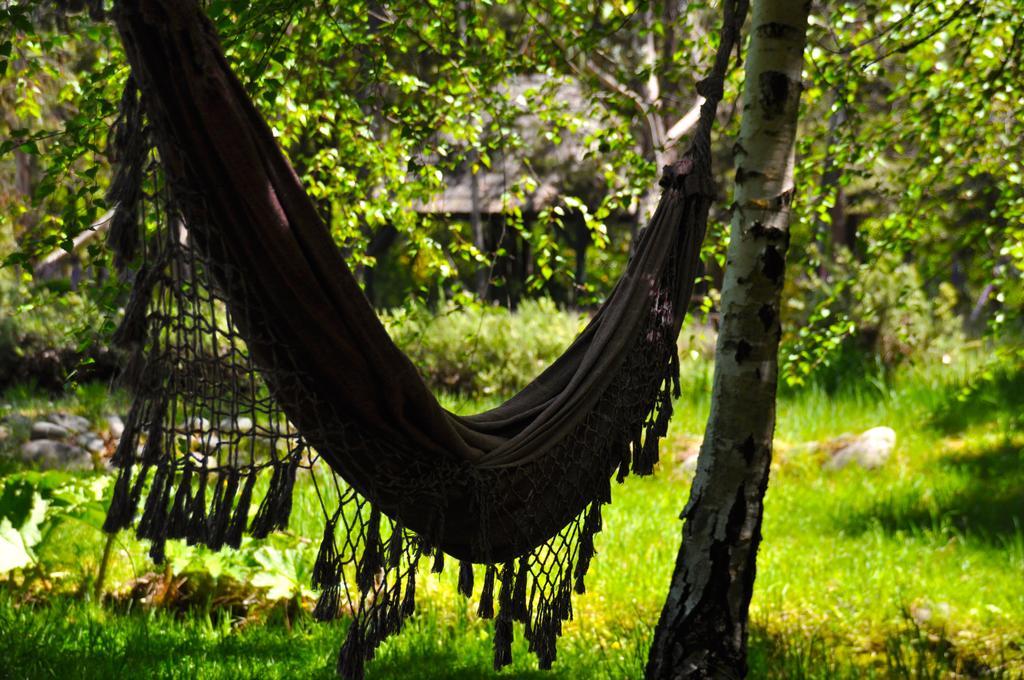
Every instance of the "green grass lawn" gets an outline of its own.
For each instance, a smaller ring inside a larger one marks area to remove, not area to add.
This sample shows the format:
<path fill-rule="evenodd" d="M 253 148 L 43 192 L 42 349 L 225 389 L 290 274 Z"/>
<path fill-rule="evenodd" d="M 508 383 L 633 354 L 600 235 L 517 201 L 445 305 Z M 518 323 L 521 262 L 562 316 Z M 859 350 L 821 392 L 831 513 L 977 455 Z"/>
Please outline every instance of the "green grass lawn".
<path fill-rule="evenodd" d="M 751 619 L 751 677 L 1024 677 L 1024 368 L 963 357 L 951 363 L 905 368 L 885 380 L 858 380 L 833 395 L 812 387 L 780 396 L 776 461 L 769 490 Z M 124 596 L 100 606 L 77 594 L 95 571 L 104 540 L 95 531 L 70 522 L 57 530 L 42 556 L 59 573 L 26 588 L 19 577 L 0 589 L 0 675 L 7 677 L 107 678 L 112 677 L 331 677 L 345 623 L 316 624 L 293 602 L 236 608 L 223 605 L 224 589 L 176 608 L 146 608 Z M 615 487 L 586 593 L 575 600 L 576 619 L 566 627 L 553 672 L 541 674 L 519 638 L 514 649 L 515 664 L 499 675 L 520 678 L 640 678 L 649 642 L 666 590 L 680 535 L 678 516 L 688 494 L 690 477 L 673 458 L 702 431 L 708 408 L 706 370 L 694 370 L 663 451 L 659 474 Z M 454 573 L 424 579 L 417 614 L 401 634 L 388 641 L 368 668 L 368 678 L 491 678 L 491 625 L 475 618 L 475 605 L 455 595 Z M 805 444 L 878 425 L 892 426 L 898 434 L 894 456 L 880 470 L 822 470 L 823 455 Z M 107 591 L 117 591 L 153 568 L 139 544 L 125 535 L 118 539 Z M 316 537 L 320 519 L 300 497 L 293 533 Z M 176 548 L 172 564 L 184 571 L 226 559 Z M 311 562 L 315 545 L 292 538 L 295 563 Z M 455 403 L 455 407 L 471 411 L 477 404 Z"/>

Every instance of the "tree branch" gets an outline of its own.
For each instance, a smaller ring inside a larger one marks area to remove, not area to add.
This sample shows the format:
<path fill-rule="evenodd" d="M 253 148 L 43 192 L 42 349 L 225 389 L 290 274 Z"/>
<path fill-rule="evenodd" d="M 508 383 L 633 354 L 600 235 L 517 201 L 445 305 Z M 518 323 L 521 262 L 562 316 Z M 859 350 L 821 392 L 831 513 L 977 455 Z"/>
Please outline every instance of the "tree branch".
<path fill-rule="evenodd" d="M 666 131 L 664 142 L 666 146 L 670 146 L 676 143 L 685 135 L 693 129 L 699 121 L 701 108 L 705 101 L 704 97 L 698 96 L 694 105 L 674 124 Z"/>

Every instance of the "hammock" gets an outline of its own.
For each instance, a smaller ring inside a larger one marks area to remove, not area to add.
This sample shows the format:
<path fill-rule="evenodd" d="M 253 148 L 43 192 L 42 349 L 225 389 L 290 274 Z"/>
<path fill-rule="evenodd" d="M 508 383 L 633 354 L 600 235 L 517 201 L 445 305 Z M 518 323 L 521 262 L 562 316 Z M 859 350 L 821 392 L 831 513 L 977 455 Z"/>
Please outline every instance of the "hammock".
<path fill-rule="evenodd" d="M 114 461 L 120 470 L 104 529 L 112 532 L 134 525 L 156 561 L 162 561 L 166 539 L 184 539 L 190 544 L 238 547 L 246 530 L 256 539 L 287 527 L 293 501 L 320 504 L 326 525 L 311 579 L 320 592 L 315 617 L 351 619 L 338 662 L 341 675 L 357 679 L 381 642 L 399 629 L 415 607 L 416 576 L 423 558 L 439 573 L 447 556 L 459 560 L 458 590 L 469 597 L 480 572 L 479 616 L 495 619 L 494 667 L 510 664 L 513 621 L 525 623 L 525 636 L 543 668 L 551 667 L 562 622 L 572 617 L 571 591 L 583 592 L 603 505 L 611 500 L 610 477 L 652 473 L 679 388 L 676 339 L 687 307 L 712 195 L 708 141 L 732 40 L 720 48 L 714 77 L 703 82 L 705 103 L 695 143 L 681 161 L 665 169 L 662 200 L 614 291 L 566 353 L 517 395 L 493 410 L 463 418 L 443 409 L 378 320 L 269 129 L 231 71 L 211 25 L 194 0 L 142 0 L 117 3 L 115 17 L 132 70 L 111 140 L 118 169 L 110 194 L 117 207 L 108 238 L 117 262 L 134 284 L 116 340 L 131 352 L 123 375 L 135 396 Z"/>

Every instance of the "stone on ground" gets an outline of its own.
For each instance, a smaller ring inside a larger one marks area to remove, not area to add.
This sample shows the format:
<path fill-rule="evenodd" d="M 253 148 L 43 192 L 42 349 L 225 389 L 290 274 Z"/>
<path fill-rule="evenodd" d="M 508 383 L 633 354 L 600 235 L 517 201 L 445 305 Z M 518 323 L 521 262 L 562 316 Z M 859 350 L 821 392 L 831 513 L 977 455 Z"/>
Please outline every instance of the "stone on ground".
<path fill-rule="evenodd" d="M 123 420 L 119 415 L 108 415 L 106 418 L 107 427 L 111 437 L 115 439 L 120 439 L 124 431 L 125 427 Z"/>
<path fill-rule="evenodd" d="M 859 435 L 852 437 L 845 437 L 836 442 L 839 446 L 833 450 L 831 457 L 825 464 L 826 469 L 837 470 L 850 464 L 855 463 L 866 469 L 874 469 L 883 465 L 889 458 L 895 445 L 896 433 L 892 428 L 885 426 L 879 426 L 868 430 Z"/>
<path fill-rule="evenodd" d="M 253 423 L 252 419 L 243 416 L 236 418 L 225 418 L 220 421 L 218 428 L 221 432 L 232 432 L 247 433 L 253 429 Z"/>
<path fill-rule="evenodd" d="M 59 440 L 66 439 L 71 433 L 68 429 L 58 424 L 47 421 L 34 422 L 31 428 L 30 435 L 30 439 L 35 440 Z"/>
<path fill-rule="evenodd" d="M 78 445 L 91 453 L 102 453 L 105 449 L 105 443 L 101 437 L 95 433 L 91 432 L 86 432 L 76 436 L 76 442 Z"/>
<path fill-rule="evenodd" d="M 38 439 L 25 443 L 20 450 L 20 456 L 23 461 L 44 469 L 79 470 L 90 470 L 94 468 L 91 455 L 80 447 L 67 444 L 63 442 L 46 439 Z"/>
<path fill-rule="evenodd" d="M 52 413 L 45 419 L 48 421 L 62 427 L 72 433 L 76 434 L 86 432 L 90 427 L 90 423 L 88 419 L 82 416 L 75 415 L 64 413 Z"/>

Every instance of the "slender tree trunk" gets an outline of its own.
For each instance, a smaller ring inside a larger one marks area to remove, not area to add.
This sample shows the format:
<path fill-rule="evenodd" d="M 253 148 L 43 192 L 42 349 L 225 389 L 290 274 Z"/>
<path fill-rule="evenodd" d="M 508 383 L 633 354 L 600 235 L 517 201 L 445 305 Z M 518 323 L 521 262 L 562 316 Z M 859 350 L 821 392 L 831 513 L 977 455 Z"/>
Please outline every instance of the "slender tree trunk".
<path fill-rule="evenodd" d="M 843 94 L 837 90 L 832 97 L 834 110 L 829 117 L 820 193 L 824 196 L 833 193 L 834 203 L 829 212 L 828 220 L 819 217 L 815 219 L 813 236 L 817 244 L 820 258 L 819 267 L 819 274 L 825 276 L 829 274 L 827 263 L 834 262 L 841 245 L 845 245 L 845 197 L 840 181 L 843 171 L 838 165 L 832 151 L 837 139 L 840 129 L 846 122 L 846 109 L 840 104 Z"/>
<path fill-rule="evenodd" d="M 658 54 L 655 37 L 656 8 L 652 2 L 643 13 L 644 22 L 647 33 L 642 39 L 642 44 L 638 46 L 642 55 L 642 65 L 648 72 L 648 77 L 642 88 L 637 90 L 648 109 L 642 116 L 646 125 L 645 134 L 648 156 L 653 160 L 656 173 L 661 171 L 663 167 L 674 160 L 667 157 L 665 150 L 665 123 L 660 112 L 661 104 L 661 85 L 656 65 Z M 639 229 L 643 228 L 653 215 L 661 198 L 661 189 L 654 183 L 649 183 L 648 187 L 639 197 L 638 204 L 637 225 L 629 251 L 633 251 Z"/>
<path fill-rule="evenodd" d="M 638 206 L 637 223 L 639 228 L 645 227 L 656 210 L 661 197 L 661 191 L 657 184 L 652 183 L 651 187 L 645 190 L 638 199 Z M 666 149 L 655 148 L 650 154 L 656 168 L 656 172 L 661 173 L 664 167 L 673 163 L 678 160 L 678 155 L 674 148 Z"/>
<path fill-rule="evenodd" d="M 481 254 L 486 253 L 486 235 L 481 213 L 481 202 L 478 172 L 479 154 L 474 148 L 468 155 L 466 163 L 469 171 L 470 191 L 470 208 L 469 219 L 474 245 Z M 489 284 L 489 265 L 481 262 L 475 273 L 475 291 L 479 299 L 483 301 L 487 299 Z M 465 46 L 467 38 L 467 20 L 472 9 L 469 1 L 461 1 L 458 7 L 458 29 L 460 39 Z"/>
<path fill-rule="evenodd" d="M 471 200 L 470 223 L 474 244 L 478 251 L 483 254 L 487 253 L 486 234 L 481 213 L 479 182 L 478 176 L 473 168 L 477 161 L 477 154 L 474 150 L 470 155 L 469 163 L 470 167 L 470 196 Z M 478 298 L 483 301 L 487 299 L 489 284 L 489 265 L 485 263 L 480 263 L 475 274 L 475 287 Z"/>
<path fill-rule="evenodd" d="M 836 188 L 835 205 L 830 209 L 831 221 L 831 257 L 834 262 L 840 247 L 845 247 L 851 254 L 856 255 L 856 220 L 849 214 L 849 199 L 843 186 L 839 184 Z"/>
<path fill-rule="evenodd" d="M 365 294 L 374 307 L 379 307 L 381 302 L 377 288 L 376 274 L 381 265 L 380 261 L 397 240 L 399 235 L 397 230 L 390 222 L 381 227 L 370 237 L 366 249 L 366 255 L 373 257 L 375 261 L 374 265 L 361 267 L 359 271 L 363 281 Z"/>
<path fill-rule="evenodd" d="M 570 245 L 575 252 L 575 261 L 574 280 L 569 299 L 574 307 L 579 308 L 580 297 L 586 286 L 587 280 L 587 255 L 591 240 L 591 236 L 582 213 L 574 210 L 567 220 L 565 229 Z"/>
<path fill-rule="evenodd" d="M 783 282 L 794 159 L 794 146 L 809 3 L 805 0 L 755 0 L 746 68 L 743 119 L 736 154 L 735 204 L 721 301 L 722 317 L 717 349 L 711 411 L 689 501 L 684 511 L 683 539 L 665 606 L 656 630 L 646 673 L 648 679 L 737 678 L 746 675 L 747 625 L 771 454 L 775 415 L 780 296 Z"/>
<path fill-rule="evenodd" d="M 113 548 L 113 545 L 117 535 L 114 532 L 107 535 L 93 591 L 93 596 L 96 602 L 102 602 L 106 577 Z"/>
<path fill-rule="evenodd" d="M 32 195 L 35 188 L 37 177 L 37 165 L 36 158 L 15 148 L 14 152 L 15 168 L 15 190 L 22 197 L 26 210 L 18 220 L 18 228 L 15 234 L 16 238 L 20 238 L 38 222 L 38 216 L 32 205 Z"/>

